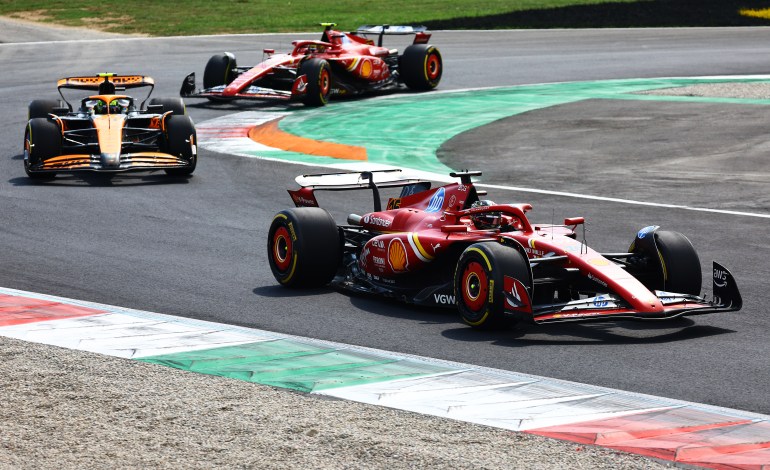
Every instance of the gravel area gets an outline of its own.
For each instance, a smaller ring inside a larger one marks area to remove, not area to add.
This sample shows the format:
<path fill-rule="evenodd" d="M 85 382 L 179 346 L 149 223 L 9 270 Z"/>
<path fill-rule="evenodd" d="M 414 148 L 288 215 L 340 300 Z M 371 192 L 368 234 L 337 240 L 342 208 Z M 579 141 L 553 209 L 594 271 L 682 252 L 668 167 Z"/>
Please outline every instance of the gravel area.
<path fill-rule="evenodd" d="M 637 93 L 640 94 L 672 96 L 712 97 L 727 98 L 750 99 L 770 99 L 770 83 L 749 83 L 711 83 L 671 88 L 658 89 Z"/>
<path fill-rule="evenodd" d="M 0 388 L 3 392 L 3 405 L 0 409 L 0 469 L 47 469 L 184 468 L 188 469 L 237 468 L 283 469 L 296 468 L 335 469 L 500 469 L 504 468 L 637 469 L 670 468 L 674 465 L 620 452 L 418 414 L 288 391 L 224 378 L 181 371 L 157 365 L 26 342 L 0 337 Z"/>

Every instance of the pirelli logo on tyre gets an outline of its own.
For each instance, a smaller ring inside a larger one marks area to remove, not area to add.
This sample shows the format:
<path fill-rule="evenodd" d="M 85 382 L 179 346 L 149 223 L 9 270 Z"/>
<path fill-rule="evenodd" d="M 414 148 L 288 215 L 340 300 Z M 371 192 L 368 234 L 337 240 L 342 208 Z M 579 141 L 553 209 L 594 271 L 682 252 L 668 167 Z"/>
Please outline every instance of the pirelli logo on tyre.
<path fill-rule="evenodd" d="M 290 222 L 289 221 L 288 226 L 292 239 L 292 241 L 297 241 L 297 236 L 292 222 Z"/>

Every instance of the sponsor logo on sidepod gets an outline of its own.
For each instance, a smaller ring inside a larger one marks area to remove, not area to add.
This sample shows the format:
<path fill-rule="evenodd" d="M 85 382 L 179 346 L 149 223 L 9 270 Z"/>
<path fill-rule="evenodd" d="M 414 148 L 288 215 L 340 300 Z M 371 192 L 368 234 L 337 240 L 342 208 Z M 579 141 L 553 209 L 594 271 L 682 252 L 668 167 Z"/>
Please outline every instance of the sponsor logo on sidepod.
<path fill-rule="evenodd" d="M 362 221 L 367 224 L 384 227 L 388 227 L 391 225 L 391 221 L 377 216 L 366 215 Z"/>

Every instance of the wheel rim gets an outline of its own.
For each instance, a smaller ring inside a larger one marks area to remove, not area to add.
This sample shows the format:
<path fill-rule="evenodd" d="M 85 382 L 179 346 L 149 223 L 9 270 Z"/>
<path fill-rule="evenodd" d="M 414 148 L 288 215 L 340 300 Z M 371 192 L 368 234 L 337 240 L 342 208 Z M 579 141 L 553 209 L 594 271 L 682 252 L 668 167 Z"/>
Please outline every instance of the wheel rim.
<path fill-rule="evenodd" d="M 319 86 L 322 97 L 326 97 L 330 91 L 331 83 L 329 71 L 326 69 L 322 69 L 319 79 Z"/>
<path fill-rule="evenodd" d="M 438 78 L 441 72 L 441 64 L 439 59 L 436 54 L 430 54 L 426 62 L 426 73 L 429 79 L 432 81 Z"/>
<path fill-rule="evenodd" d="M 477 312 L 485 308 L 488 291 L 488 277 L 486 272 L 483 268 L 481 264 L 475 261 L 472 261 L 465 266 L 462 278 L 462 296 L 464 304 L 472 311 Z"/>
<path fill-rule="evenodd" d="M 288 230 L 285 227 L 281 226 L 276 231 L 273 237 L 272 250 L 273 259 L 279 271 L 287 271 L 290 265 L 293 252 L 293 248 Z"/>

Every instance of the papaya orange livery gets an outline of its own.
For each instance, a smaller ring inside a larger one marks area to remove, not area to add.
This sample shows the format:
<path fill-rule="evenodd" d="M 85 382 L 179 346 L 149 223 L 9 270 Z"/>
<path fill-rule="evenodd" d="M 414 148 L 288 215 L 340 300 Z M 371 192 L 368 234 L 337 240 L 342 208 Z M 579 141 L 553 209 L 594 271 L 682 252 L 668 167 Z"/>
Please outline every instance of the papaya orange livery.
<path fill-rule="evenodd" d="M 138 171 L 164 171 L 170 175 L 191 175 L 197 165 L 197 141 L 195 128 L 181 98 L 150 99 L 155 81 L 150 77 L 139 75 L 119 75 L 111 73 L 101 73 L 93 76 L 65 77 L 56 82 L 61 100 L 37 99 L 29 103 L 28 118 L 23 144 L 25 172 L 32 179 L 50 179 L 61 173 L 72 173 L 84 171 L 111 173 Z M 140 102 L 124 91 L 142 87 L 148 92 Z M 73 102 L 71 90 L 86 90 L 91 92 Z"/>

